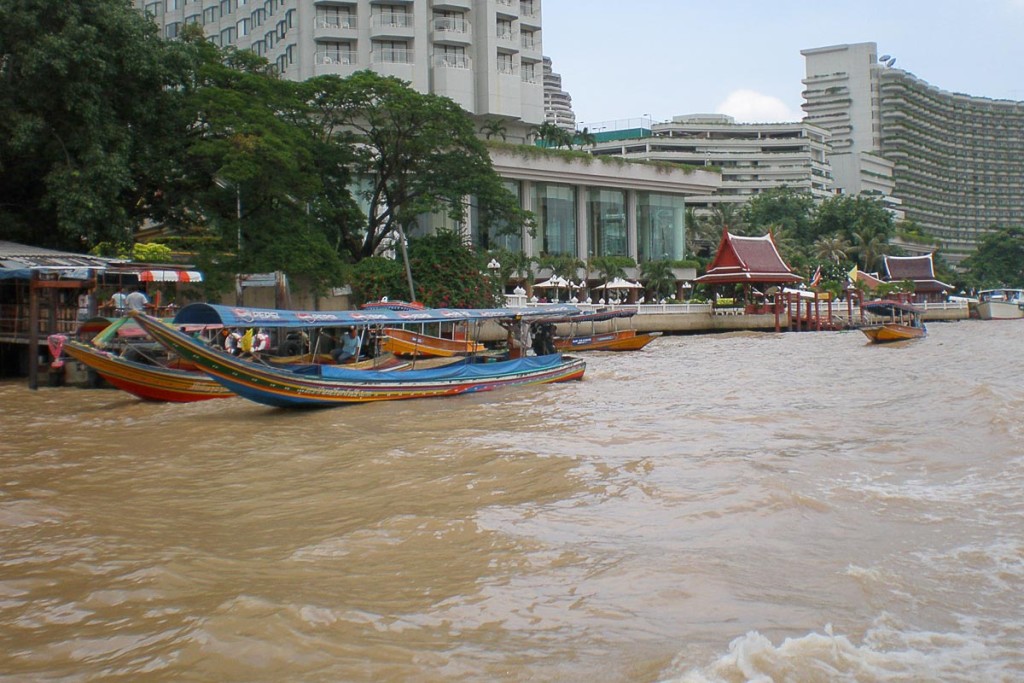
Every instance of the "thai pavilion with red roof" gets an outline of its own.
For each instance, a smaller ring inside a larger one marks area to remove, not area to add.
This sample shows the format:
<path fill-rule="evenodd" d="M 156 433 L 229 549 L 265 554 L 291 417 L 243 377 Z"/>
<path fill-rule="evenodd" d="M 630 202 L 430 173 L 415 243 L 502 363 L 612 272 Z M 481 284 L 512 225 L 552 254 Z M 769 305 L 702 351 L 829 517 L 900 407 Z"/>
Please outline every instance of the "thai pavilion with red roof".
<path fill-rule="evenodd" d="M 746 297 L 749 301 L 749 288 L 754 285 L 786 285 L 801 282 L 803 278 L 795 274 L 781 257 L 770 233 L 759 237 L 752 237 L 733 235 L 725 229 L 715 256 L 706 273 L 695 279 L 695 282 L 713 286 L 734 284 L 743 284 Z"/>
<path fill-rule="evenodd" d="M 887 282 L 896 282 L 908 280 L 914 284 L 914 302 L 938 302 L 945 301 L 949 292 L 953 291 L 953 285 L 942 282 L 936 279 L 934 272 L 934 265 L 932 254 L 916 256 L 884 256 L 884 262 Z"/>

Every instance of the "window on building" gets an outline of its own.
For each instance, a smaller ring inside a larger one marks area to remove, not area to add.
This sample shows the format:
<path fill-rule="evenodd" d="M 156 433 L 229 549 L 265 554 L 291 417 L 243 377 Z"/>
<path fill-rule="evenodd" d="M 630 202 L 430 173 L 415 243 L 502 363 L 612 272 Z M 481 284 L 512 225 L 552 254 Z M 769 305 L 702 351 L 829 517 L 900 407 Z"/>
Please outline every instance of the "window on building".
<path fill-rule="evenodd" d="M 316 19 L 316 28 L 338 29 L 343 28 L 356 28 L 355 17 L 351 8 L 347 6 L 322 6 L 317 8 Z"/>
<path fill-rule="evenodd" d="M 642 262 L 656 260 L 682 260 L 685 252 L 685 199 L 681 196 L 641 192 L 637 196 L 637 236 L 638 260 Z"/>
<path fill-rule="evenodd" d="M 219 5 L 220 15 L 223 16 L 231 14 L 233 10 L 232 0 L 221 0 Z"/>
<path fill-rule="evenodd" d="M 412 54 L 407 42 L 403 41 L 375 41 L 374 46 L 374 56 L 376 61 L 382 63 L 411 63 Z"/>
<path fill-rule="evenodd" d="M 451 68 L 456 68 L 469 69 L 469 60 L 467 55 L 463 46 L 443 45 L 435 45 L 435 65 Z"/>
<path fill-rule="evenodd" d="M 497 31 L 497 37 L 500 39 L 510 40 L 514 37 L 513 26 L 513 21 L 505 19 L 498 19 L 496 27 Z"/>
<path fill-rule="evenodd" d="M 497 69 L 499 73 L 506 74 L 515 74 L 514 56 L 510 53 L 498 53 L 497 58 Z"/>
<path fill-rule="evenodd" d="M 220 31 L 221 45 L 226 46 L 234 44 L 236 35 L 235 26 L 231 26 Z"/>
<path fill-rule="evenodd" d="M 535 183 L 532 189 L 531 198 L 532 210 L 537 218 L 537 231 L 535 241 L 535 253 L 558 255 L 563 254 L 575 256 L 577 252 L 577 240 L 576 227 L 577 205 L 576 190 L 574 186 L 545 183 Z"/>
<path fill-rule="evenodd" d="M 589 188 L 587 195 L 587 220 L 588 248 L 594 256 L 629 256 L 627 234 L 626 205 L 625 191 L 594 188 Z"/>
<path fill-rule="evenodd" d="M 218 12 L 218 7 L 208 7 L 203 12 L 203 21 L 205 25 L 213 24 L 217 21 L 219 17 Z"/>
<path fill-rule="evenodd" d="M 497 250 L 504 250 L 515 253 L 521 253 L 523 248 L 522 226 L 511 228 L 508 224 L 492 225 L 485 229 L 480 225 L 480 207 L 474 197 L 471 201 L 470 218 L 473 243 L 481 249 L 490 251 Z M 520 181 L 503 179 L 502 184 L 517 200 L 521 206 L 522 189 Z M 504 234 L 510 230 L 510 234 Z"/>
<path fill-rule="evenodd" d="M 412 16 L 409 12 L 409 8 L 404 5 L 380 5 L 375 20 L 375 25 L 389 27 L 408 27 L 412 25 Z"/>
<path fill-rule="evenodd" d="M 249 29 L 250 19 L 246 18 L 239 20 L 236 24 L 236 30 L 238 38 L 244 37 L 249 35 Z"/>
<path fill-rule="evenodd" d="M 164 30 L 164 34 L 166 38 L 171 39 L 175 38 L 179 35 L 181 30 L 182 24 L 181 22 L 173 22 L 166 25 Z"/>

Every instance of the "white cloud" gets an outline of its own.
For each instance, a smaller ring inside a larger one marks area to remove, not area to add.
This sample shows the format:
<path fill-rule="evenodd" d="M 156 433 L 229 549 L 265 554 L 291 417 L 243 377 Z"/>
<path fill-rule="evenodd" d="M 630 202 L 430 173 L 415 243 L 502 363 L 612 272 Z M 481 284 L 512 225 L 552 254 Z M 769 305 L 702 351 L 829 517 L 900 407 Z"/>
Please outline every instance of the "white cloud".
<path fill-rule="evenodd" d="M 781 99 L 746 89 L 732 91 L 716 109 L 717 113 L 730 115 L 735 118 L 737 122 L 746 123 L 788 122 L 801 120 L 804 116 L 792 112 Z"/>

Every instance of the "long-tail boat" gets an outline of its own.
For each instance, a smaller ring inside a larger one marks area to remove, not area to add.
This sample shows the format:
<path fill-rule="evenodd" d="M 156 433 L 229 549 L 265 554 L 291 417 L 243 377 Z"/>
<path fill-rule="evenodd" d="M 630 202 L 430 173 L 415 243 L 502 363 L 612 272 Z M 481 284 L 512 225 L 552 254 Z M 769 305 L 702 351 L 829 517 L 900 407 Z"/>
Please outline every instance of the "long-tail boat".
<path fill-rule="evenodd" d="M 862 311 L 882 319 L 883 321 L 861 327 L 861 331 L 866 335 L 870 343 L 885 343 L 924 338 L 928 332 L 921 318 L 922 313 L 921 309 L 909 303 L 892 300 L 878 300 L 866 302 L 862 305 Z"/>
<path fill-rule="evenodd" d="M 228 398 L 234 395 L 230 391 L 207 375 L 194 369 L 138 362 L 99 348 L 73 340 L 68 340 L 64 346 L 65 353 L 93 370 L 112 386 L 146 400 L 172 402 L 190 402 L 220 398 Z"/>
<path fill-rule="evenodd" d="M 599 333 L 596 328 L 596 322 L 614 320 L 625 318 L 630 318 L 638 313 L 636 306 L 614 308 L 602 309 L 570 317 L 560 322 L 568 322 L 570 329 L 568 334 L 554 337 L 554 347 L 560 351 L 631 351 L 641 349 L 661 335 L 661 332 L 639 332 L 632 328 L 620 329 L 615 328 Z M 589 322 L 589 329 L 584 328 Z"/>
<path fill-rule="evenodd" d="M 374 310 L 330 312 L 240 308 L 205 304 L 192 304 L 181 309 L 171 325 L 136 311 L 132 316 L 155 339 L 198 367 L 232 392 L 249 400 L 276 407 L 325 407 L 376 401 L 448 396 L 491 390 L 507 386 L 544 384 L 582 379 L 586 366 L 583 360 L 556 354 L 499 361 L 474 356 L 440 368 L 401 370 L 351 370 L 343 367 L 316 365 L 280 368 L 256 364 L 224 353 L 198 342 L 176 328 L 188 324 L 221 324 L 228 327 L 259 325 L 270 327 L 336 327 L 488 320 L 498 321 L 534 316 L 538 319 L 548 316 L 569 314 L 574 307 L 542 311 L 503 309 L 424 309 L 404 311 Z"/>
<path fill-rule="evenodd" d="M 148 352 L 147 347 L 164 348 L 151 340 L 145 341 L 146 332 L 127 317 L 109 321 L 98 334 L 92 335 L 98 325 L 94 319 L 92 326 L 83 325 L 80 334 L 88 338 L 88 342 L 68 338 L 63 343 L 63 352 L 94 371 L 110 385 L 145 400 L 183 403 L 234 396 L 231 392 L 191 364 L 175 357 L 167 357 L 165 353 L 153 354 Z"/>

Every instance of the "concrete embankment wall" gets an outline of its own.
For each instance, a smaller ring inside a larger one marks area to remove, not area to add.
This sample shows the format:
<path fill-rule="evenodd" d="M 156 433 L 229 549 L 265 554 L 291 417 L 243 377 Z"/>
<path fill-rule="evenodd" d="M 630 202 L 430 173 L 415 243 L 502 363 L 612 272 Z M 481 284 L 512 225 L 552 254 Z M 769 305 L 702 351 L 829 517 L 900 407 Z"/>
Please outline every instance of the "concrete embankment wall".
<path fill-rule="evenodd" d="M 631 327 L 642 332 L 658 331 L 667 334 L 696 334 L 738 331 L 759 331 L 774 332 L 775 324 L 775 314 L 746 314 L 724 315 L 705 312 L 686 313 L 662 313 L 642 314 L 626 319 L 596 323 L 593 329 L 598 332 Z M 928 309 L 922 317 L 927 322 L 945 322 L 969 319 L 968 308 Z M 481 331 L 481 340 L 493 342 L 507 339 L 507 332 L 496 323 L 487 322 Z M 557 326 L 558 335 L 570 334 L 570 325 L 561 324 Z M 780 318 L 781 331 L 788 331 L 788 320 L 784 313 Z M 578 334 L 587 334 L 591 329 L 589 322 L 580 325 Z M 846 311 L 834 311 L 834 317 L 840 321 L 846 319 Z M 859 313 L 854 311 L 854 321 L 860 323 Z"/>

